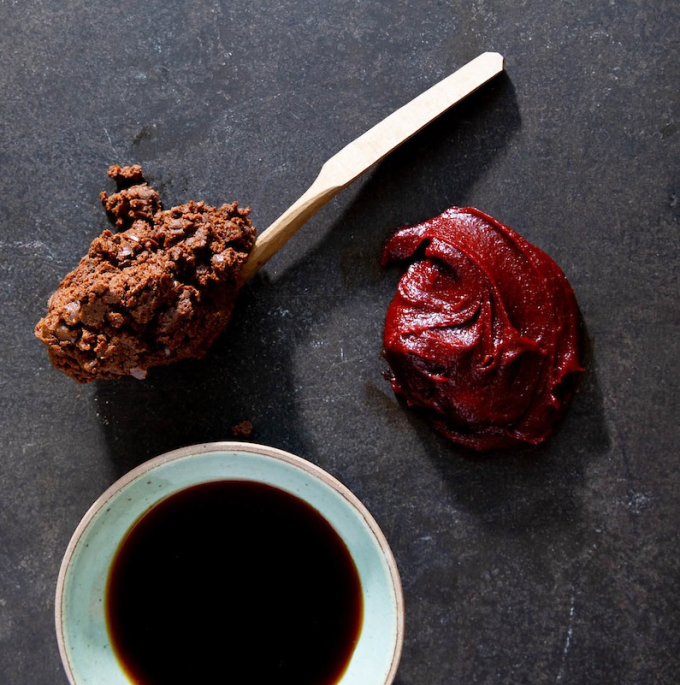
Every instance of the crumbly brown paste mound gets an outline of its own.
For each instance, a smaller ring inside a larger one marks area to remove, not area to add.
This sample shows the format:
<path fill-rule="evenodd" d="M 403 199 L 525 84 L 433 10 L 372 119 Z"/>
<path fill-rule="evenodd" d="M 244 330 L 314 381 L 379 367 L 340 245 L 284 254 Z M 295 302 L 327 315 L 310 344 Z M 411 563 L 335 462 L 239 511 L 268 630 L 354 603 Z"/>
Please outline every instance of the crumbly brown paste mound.
<path fill-rule="evenodd" d="M 156 191 L 143 181 L 141 166 L 112 166 L 107 174 L 118 183 L 119 191 L 111 195 L 102 192 L 101 199 L 107 213 L 121 232 L 106 230 L 92 242 L 88 253 L 73 272 L 68 274 L 48 302 L 48 314 L 36 325 L 35 334 L 47 347 L 50 359 L 55 367 L 81 383 L 99 379 L 113 379 L 128 375 L 144 379 L 148 368 L 204 355 L 230 319 L 238 289 L 238 275 L 252 248 L 256 232 L 248 218 L 250 208 L 240 208 L 236 202 L 216 208 L 201 202 L 192 202 L 163 211 Z"/>

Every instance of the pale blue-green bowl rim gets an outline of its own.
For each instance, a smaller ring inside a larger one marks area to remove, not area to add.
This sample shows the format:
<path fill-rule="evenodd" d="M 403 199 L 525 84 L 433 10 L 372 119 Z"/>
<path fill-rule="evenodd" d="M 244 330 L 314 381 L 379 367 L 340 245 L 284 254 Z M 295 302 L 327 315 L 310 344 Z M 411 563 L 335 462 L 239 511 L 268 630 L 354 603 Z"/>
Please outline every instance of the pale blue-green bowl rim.
<path fill-rule="evenodd" d="M 281 449 L 255 443 L 234 441 L 219 441 L 188 446 L 164 453 L 141 464 L 128 472 L 111 485 L 91 506 L 81 520 L 73 534 L 64 555 L 57 580 L 55 608 L 55 619 L 58 647 L 65 670 L 70 682 L 77 685 L 75 674 L 71 667 L 63 633 L 63 601 L 66 575 L 79 542 L 93 519 L 118 492 L 134 481 L 162 465 L 173 461 L 207 453 L 228 451 L 254 454 L 282 461 L 299 468 L 327 485 L 346 500 L 349 505 L 359 514 L 375 538 L 389 572 L 396 605 L 396 633 L 391 665 L 383 685 L 390 685 L 395 678 L 402 652 L 404 636 L 404 602 L 402 585 L 395 559 L 386 538 L 374 518 L 360 500 L 341 482 L 318 466 L 300 457 Z"/>

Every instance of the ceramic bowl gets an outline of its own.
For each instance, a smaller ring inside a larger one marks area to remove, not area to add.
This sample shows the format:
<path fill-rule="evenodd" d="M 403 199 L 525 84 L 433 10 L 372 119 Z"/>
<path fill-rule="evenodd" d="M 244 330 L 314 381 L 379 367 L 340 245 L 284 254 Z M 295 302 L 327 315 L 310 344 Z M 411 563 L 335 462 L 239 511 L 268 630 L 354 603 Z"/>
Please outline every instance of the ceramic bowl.
<path fill-rule="evenodd" d="M 111 647 L 104 610 L 104 600 L 108 571 L 120 542 L 137 519 L 163 498 L 193 485 L 218 480 L 241 479 L 261 482 L 286 491 L 307 502 L 323 515 L 344 541 L 356 565 L 362 585 L 364 616 L 360 636 L 348 666 L 338 685 L 388 685 L 394 679 L 402 648 L 404 617 L 402 589 L 395 561 L 385 538 L 369 512 L 347 488 L 320 468 L 298 457 L 274 448 L 247 443 L 225 442 L 188 447 L 165 454 L 140 465 L 111 486 L 91 507 L 77 528 L 67 548 L 59 574 L 56 597 L 56 625 L 59 648 L 66 673 L 72 685 L 129 685 L 129 681 Z"/>

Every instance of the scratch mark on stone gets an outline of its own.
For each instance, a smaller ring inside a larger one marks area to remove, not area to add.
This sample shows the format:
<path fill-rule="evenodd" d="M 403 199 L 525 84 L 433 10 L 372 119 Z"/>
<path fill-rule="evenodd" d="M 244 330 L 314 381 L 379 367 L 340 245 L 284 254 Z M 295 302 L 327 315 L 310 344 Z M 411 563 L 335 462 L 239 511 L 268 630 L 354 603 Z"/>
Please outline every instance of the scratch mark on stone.
<path fill-rule="evenodd" d="M 102 126 L 105 135 L 107 139 L 111 149 L 115 156 L 118 156 L 118 152 L 115 147 L 113 141 L 109 132 L 105 126 Z"/>
<path fill-rule="evenodd" d="M 567 630 L 567 634 L 564 646 L 559 670 L 556 679 L 556 683 L 560 683 L 563 680 L 566 661 L 571 648 L 573 633 L 573 627 L 575 608 L 575 599 L 572 592 L 569 614 L 569 620 Z"/>
<path fill-rule="evenodd" d="M 29 241 L 0 241 L 0 250 L 7 249 L 13 250 L 22 255 L 41 257 L 45 258 L 50 261 L 59 261 L 47 244 L 39 240 L 33 240 Z"/>

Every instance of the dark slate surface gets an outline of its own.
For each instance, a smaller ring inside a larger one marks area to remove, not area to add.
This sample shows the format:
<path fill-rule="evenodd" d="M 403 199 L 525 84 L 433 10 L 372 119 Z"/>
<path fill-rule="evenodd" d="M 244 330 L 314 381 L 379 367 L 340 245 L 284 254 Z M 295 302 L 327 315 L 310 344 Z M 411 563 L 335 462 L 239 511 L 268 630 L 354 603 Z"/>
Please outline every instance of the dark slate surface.
<path fill-rule="evenodd" d="M 407 611 L 405 644 L 398 685 L 473 683 L 675 683 L 680 665 L 680 488 L 678 432 L 678 165 L 679 4 L 671 0 L 610 2 L 339 0 L 332 2 L 221 0 L 122 2 L 51 0 L 35 3 L 0 0 L 0 297 L 2 302 L 0 400 L 0 684 L 65 685 L 53 628 L 54 590 L 62 554 L 77 523 L 98 495 L 128 469 L 162 452 L 193 443 L 231 438 L 231 426 L 247 418 L 254 423 L 253 440 L 295 452 L 330 471 L 353 490 L 372 511 L 393 547 L 403 580 Z M 324 160 L 388 113 L 486 49 L 505 54 L 507 73 L 425 131 L 321 211 L 243 292 L 233 324 L 206 360 L 156 371 L 144 382 L 131 380 L 79 386 L 53 370 L 32 331 L 49 295 L 107 224 L 97 194 L 112 187 L 105 171 L 111 163 L 141 162 L 167 207 L 191 199 L 249 204 L 256 224 L 263 229 L 305 190 Z M 518 230 L 559 262 L 575 288 L 589 332 L 592 351 L 584 387 L 554 438 L 543 448 L 477 457 L 444 442 L 397 402 L 381 373 L 381 325 L 399 273 L 379 268 L 381 245 L 398 225 L 427 218 L 453 204 L 477 206 Z"/>

